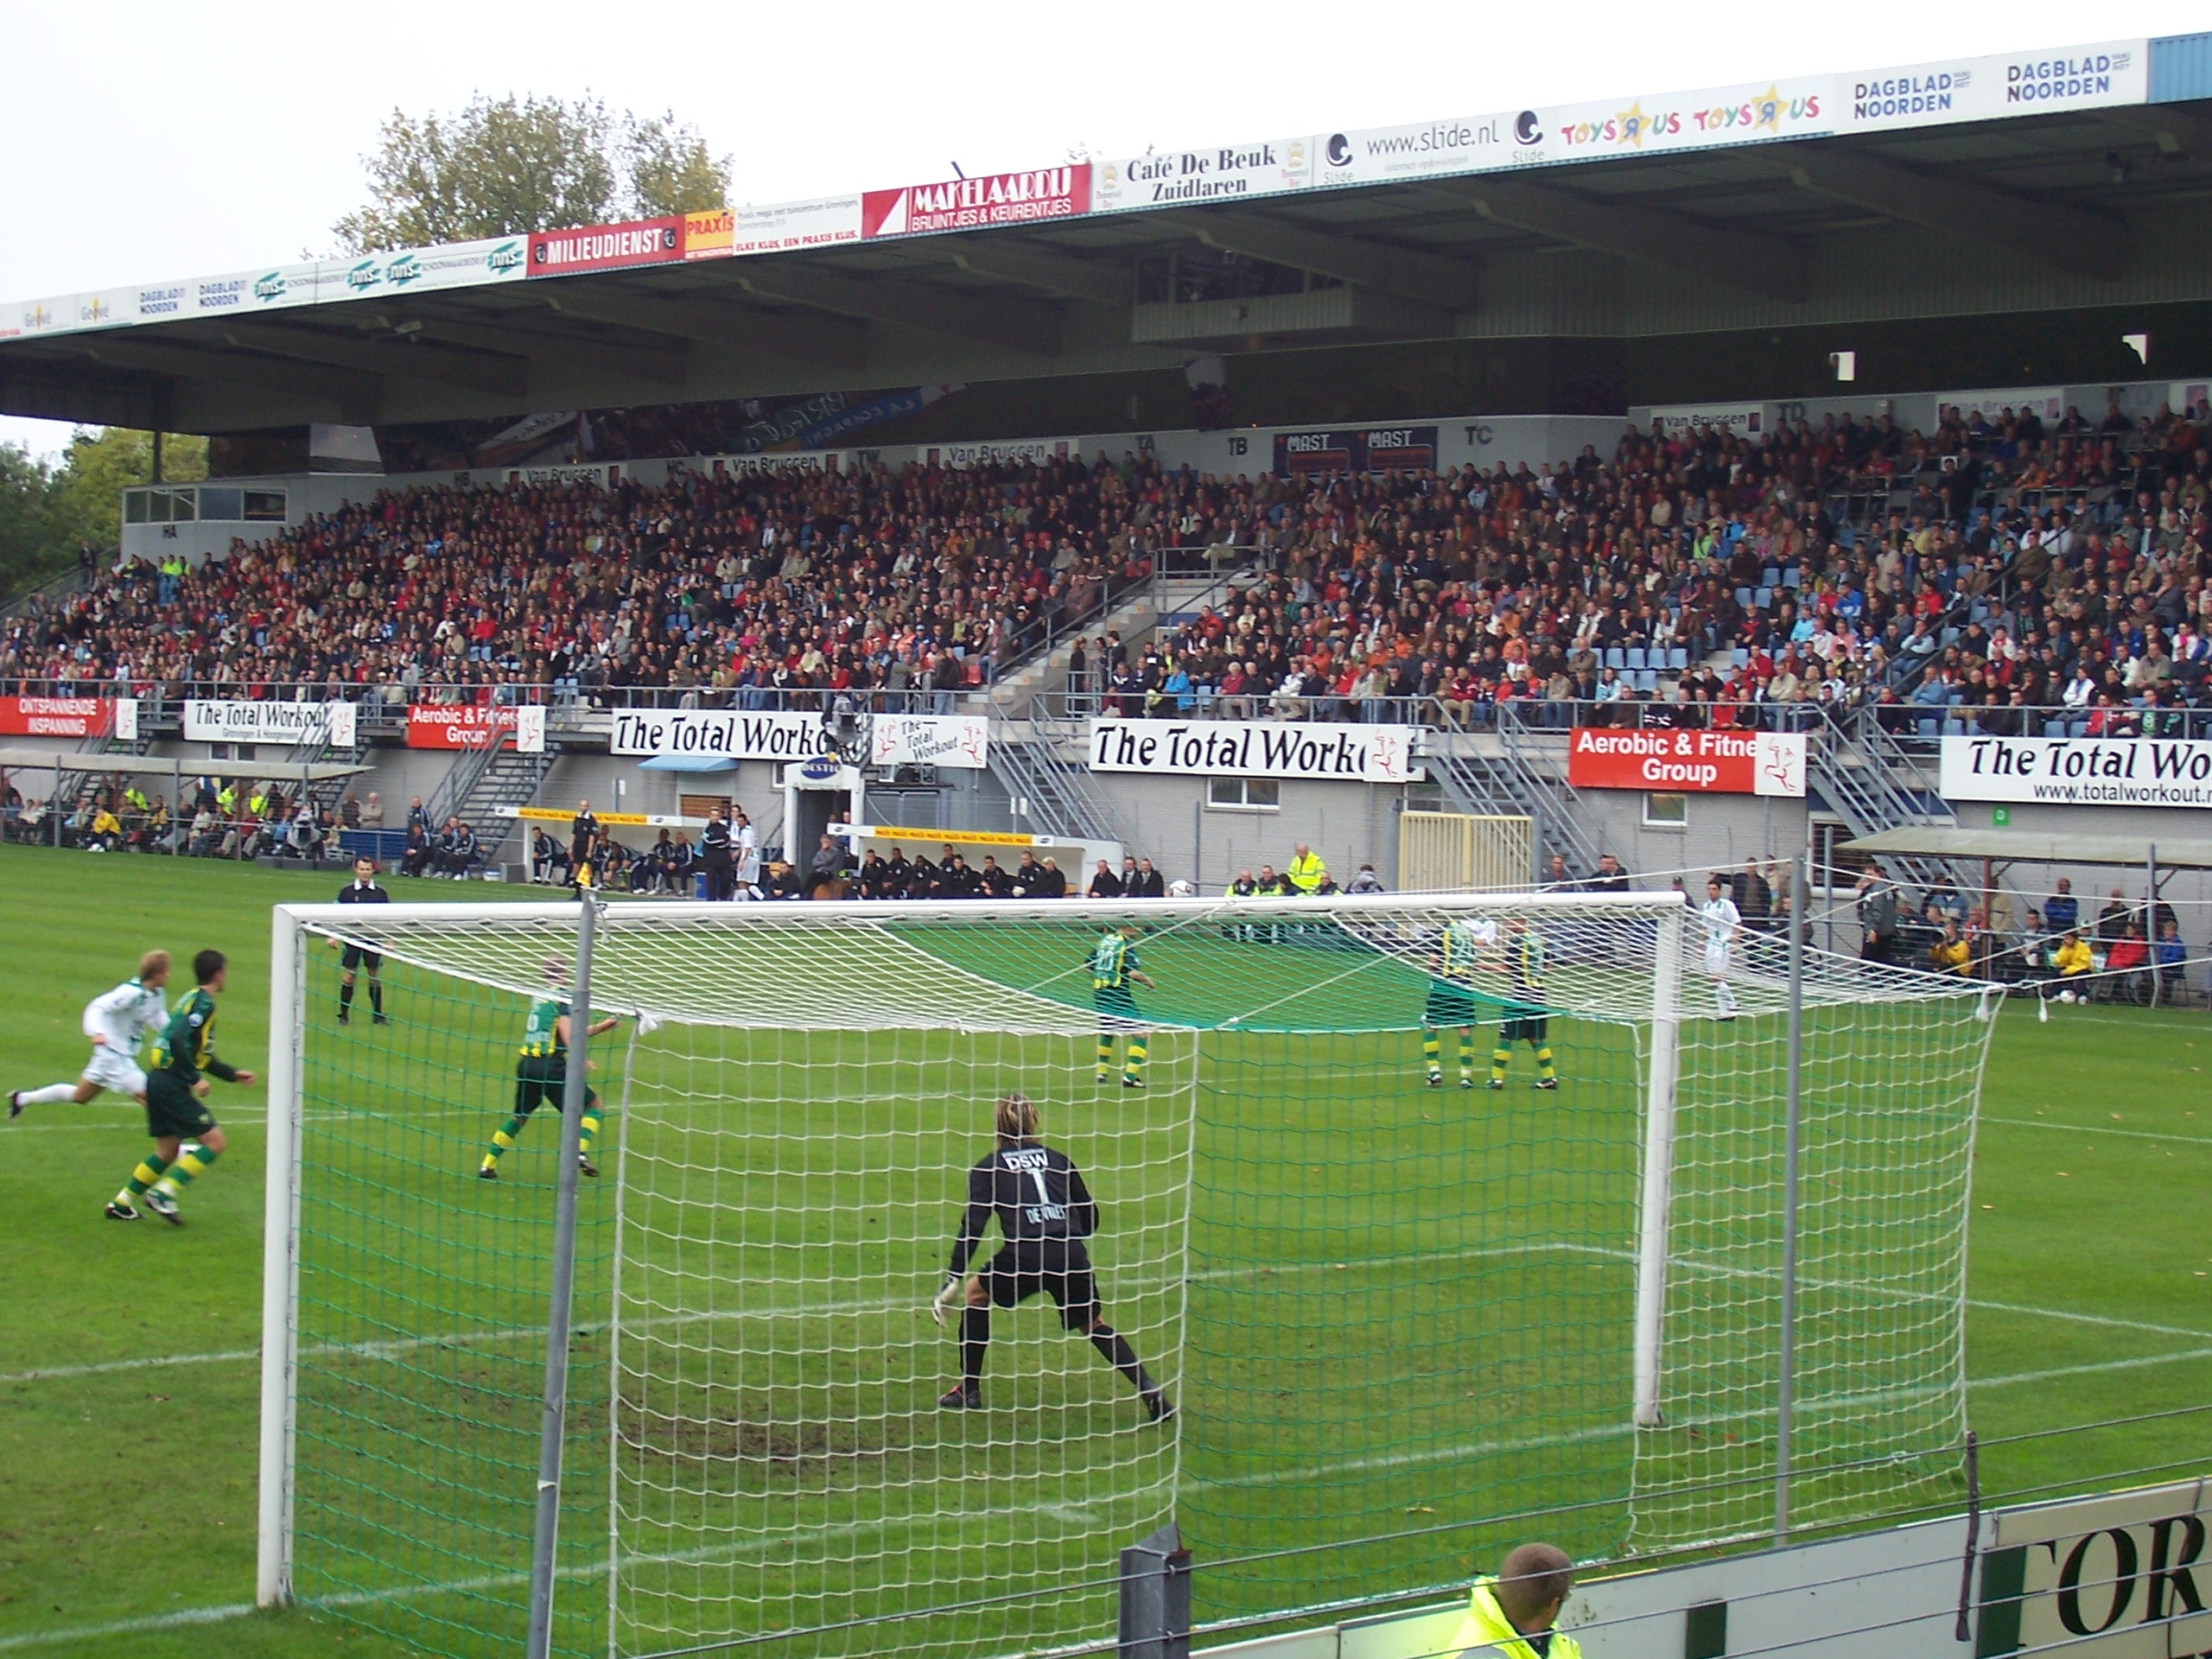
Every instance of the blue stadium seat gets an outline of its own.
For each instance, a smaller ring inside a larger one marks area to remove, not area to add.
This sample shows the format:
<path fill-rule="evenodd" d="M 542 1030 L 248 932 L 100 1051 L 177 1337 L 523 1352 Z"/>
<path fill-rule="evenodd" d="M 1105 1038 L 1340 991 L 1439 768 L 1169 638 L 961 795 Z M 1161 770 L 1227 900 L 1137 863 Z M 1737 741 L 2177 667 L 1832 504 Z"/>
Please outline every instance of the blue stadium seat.
<path fill-rule="evenodd" d="M 1773 589 L 1780 585 L 1781 573 L 1777 568 L 1768 567 L 1762 571 L 1760 586 L 1764 589 Z"/>
<path fill-rule="evenodd" d="M 1626 649 L 1626 668 L 1630 671 L 1643 671 L 1646 666 L 1646 652 L 1643 646 L 1630 646 Z"/>
<path fill-rule="evenodd" d="M 1688 665 L 1687 647 L 1673 646 L 1667 649 L 1665 667 L 1669 671 L 1685 671 Z"/>
<path fill-rule="evenodd" d="M 1731 652 L 1732 666 L 1740 669 L 1747 666 L 1751 658 L 1751 652 L 1748 647 L 1736 646 Z"/>
<path fill-rule="evenodd" d="M 1620 646 L 1609 646 L 1604 650 L 1604 665 L 1618 671 L 1625 668 L 1624 652 Z"/>

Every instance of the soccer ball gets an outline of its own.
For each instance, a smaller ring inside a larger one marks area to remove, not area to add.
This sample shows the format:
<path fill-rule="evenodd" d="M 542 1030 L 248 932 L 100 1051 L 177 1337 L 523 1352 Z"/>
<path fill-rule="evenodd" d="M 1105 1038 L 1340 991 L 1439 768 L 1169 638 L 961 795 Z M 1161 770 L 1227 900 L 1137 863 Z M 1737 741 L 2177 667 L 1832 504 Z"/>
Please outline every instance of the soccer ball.
<path fill-rule="evenodd" d="M 2075 994 L 2070 990 L 2064 990 L 2060 993 L 2056 1000 L 2063 1004 L 2071 1005 L 2075 1003 L 2076 1000 Z"/>
<path fill-rule="evenodd" d="M 1187 898 L 1196 896 L 1196 887 L 1192 882 L 1179 879 L 1168 885 L 1166 891 L 1169 896 L 1176 898 Z"/>

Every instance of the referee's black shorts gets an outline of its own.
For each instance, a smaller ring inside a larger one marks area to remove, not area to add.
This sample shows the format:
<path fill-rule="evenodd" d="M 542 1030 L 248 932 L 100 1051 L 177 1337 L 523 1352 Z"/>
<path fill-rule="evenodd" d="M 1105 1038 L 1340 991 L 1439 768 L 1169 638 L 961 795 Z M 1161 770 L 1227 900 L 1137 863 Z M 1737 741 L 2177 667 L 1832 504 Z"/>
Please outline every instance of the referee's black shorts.
<path fill-rule="evenodd" d="M 342 948 L 340 963 L 342 971 L 352 972 L 365 964 L 372 976 L 377 975 L 380 969 L 382 957 L 380 953 L 368 950 L 358 945 L 348 944 Z"/>
<path fill-rule="evenodd" d="M 1102 1316 L 1090 1262 L 1081 1239 L 1049 1238 L 1007 1243 L 982 1269 L 978 1275 L 993 1305 L 1008 1309 L 1040 1293 L 1049 1295 L 1058 1306 L 1064 1325 L 1071 1332 L 1084 1332 Z"/>

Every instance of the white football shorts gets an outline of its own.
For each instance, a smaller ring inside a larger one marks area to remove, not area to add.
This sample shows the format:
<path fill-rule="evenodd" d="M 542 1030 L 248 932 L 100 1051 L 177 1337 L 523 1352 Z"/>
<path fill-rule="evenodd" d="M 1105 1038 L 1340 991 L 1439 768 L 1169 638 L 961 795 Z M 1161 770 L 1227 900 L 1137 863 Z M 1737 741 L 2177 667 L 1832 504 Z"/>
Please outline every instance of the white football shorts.
<path fill-rule="evenodd" d="M 81 1075 L 84 1079 L 107 1090 L 127 1095 L 142 1095 L 147 1085 L 146 1075 L 131 1057 L 108 1045 L 92 1049 L 89 1062 Z"/>

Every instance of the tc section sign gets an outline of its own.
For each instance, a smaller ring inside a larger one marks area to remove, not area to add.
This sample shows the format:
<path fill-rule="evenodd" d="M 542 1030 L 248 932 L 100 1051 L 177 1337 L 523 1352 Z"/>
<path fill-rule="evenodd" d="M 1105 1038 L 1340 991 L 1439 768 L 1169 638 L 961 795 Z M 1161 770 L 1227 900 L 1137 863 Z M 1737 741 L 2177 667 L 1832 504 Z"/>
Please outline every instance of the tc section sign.
<path fill-rule="evenodd" d="M 2183 739 L 1995 737 L 1951 734 L 1941 740 L 1940 791 L 1945 799 L 2101 806 L 2212 807 L 2212 741 Z"/>
<path fill-rule="evenodd" d="M 1576 728 L 1570 736 L 1568 781 L 1572 787 L 1668 792 L 1729 793 L 1794 798 L 1805 797 L 1807 741 L 1804 734 L 1740 731 Z"/>
<path fill-rule="evenodd" d="M 1093 772 L 1122 772 L 1177 776 L 1239 776 L 1402 784 L 1418 778 L 1411 755 L 1419 728 L 1404 726 L 1293 722 L 1175 721 L 1100 718 L 1092 721 L 1089 766 Z"/>

